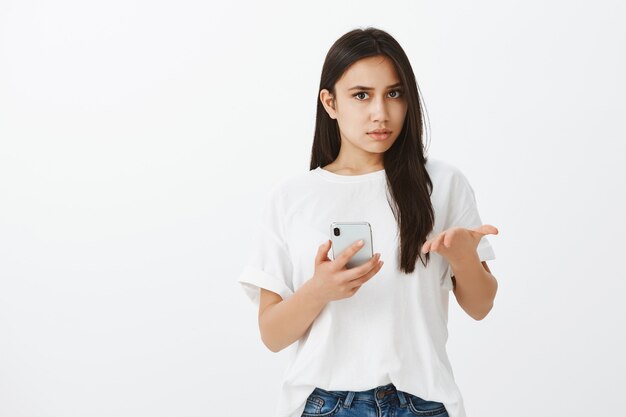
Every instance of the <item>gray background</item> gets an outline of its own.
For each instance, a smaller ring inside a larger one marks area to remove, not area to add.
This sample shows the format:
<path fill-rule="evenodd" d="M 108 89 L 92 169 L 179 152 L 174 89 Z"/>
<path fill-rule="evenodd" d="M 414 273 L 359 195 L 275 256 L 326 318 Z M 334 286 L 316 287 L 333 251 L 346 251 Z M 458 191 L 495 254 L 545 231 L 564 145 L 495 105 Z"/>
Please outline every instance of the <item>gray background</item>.
<path fill-rule="evenodd" d="M 626 379 L 623 251 L 625 155 L 625 4 L 619 1 L 401 1 L 233 2 L 117 0 L 105 2 L 61 1 L 0 1 L 0 417 L 78 416 L 273 416 L 289 350 L 274 354 L 264 347 L 258 333 L 257 312 L 236 283 L 260 201 L 275 182 L 308 169 L 319 78 L 324 57 L 334 40 L 352 28 L 375 25 L 392 33 L 408 53 L 426 103 L 430 125 L 430 155 L 459 166 L 474 187 L 483 221 L 500 227 L 500 235 L 490 238 L 498 258 L 489 264 L 500 285 L 494 309 L 484 321 L 474 322 L 451 298 L 448 351 L 470 417 L 586 416 L 618 414 Z"/>

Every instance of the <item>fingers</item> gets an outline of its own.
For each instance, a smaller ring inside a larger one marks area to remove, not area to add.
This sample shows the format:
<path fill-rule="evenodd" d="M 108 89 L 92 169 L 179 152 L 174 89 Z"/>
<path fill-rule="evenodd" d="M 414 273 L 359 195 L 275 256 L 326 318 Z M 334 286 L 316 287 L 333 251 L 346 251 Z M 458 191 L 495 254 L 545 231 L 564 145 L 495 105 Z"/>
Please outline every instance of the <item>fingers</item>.
<path fill-rule="evenodd" d="M 376 253 L 372 258 L 363 264 L 345 271 L 345 275 L 351 280 L 357 279 L 364 275 L 368 273 L 379 265 L 382 266 L 382 262 L 383 261 L 379 262 L 380 258 L 380 254 Z"/>
<path fill-rule="evenodd" d="M 443 232 L 436 237 L 430 240 L 427 240 L 422 247 L 422 253 L 427 253 L 431 251 L 436 251 L 443 242 L 443 240 L 446 234 L 447 233 Z"/>
<path fill-rule="evenodd" d="M 431 245 L 431 250 L 433 251 L 437 251 L 442 244 L 447 233 L 443 232 L 437 236 L 433 241 Z"/>
<path fill-rule="evenodd" d="M 452 234 L 445 233 L 443 239 L 442 238 L 442 243 L 444 247 L 449 248 L 451 244 L 452 238 L 451 236 Z"/>
<path fill-rule="evenodd" d="M 499 233 L 498 229 L 492 225 L 486 224 L 479 227 L 472 229 L 471 230 L 479 233 L 483 235 L 491 234 L 496 235 Z"/>
<path fill-rule="evenodd" d="M 358 274 L 356 278 L 350 280 L 351 285 L 352 284 L 356 286 L 352 288 L 358 288 L 378 273 L 381 269 L 384 263 L 383 261 L 379 261 L 380 255 L 381 254 L 377 254 L 378 256 L 371 267 L 371 268 L 364 270 L 367 271 L 363 274 Z M 349 270 L 351 274 L 358 271 L 361 267 L 368 266 L 373 259 L 365 264 L 353 269 Z"/>
<path fill-rule="evenodd" d="M 328 261 L 329 259 L 327 255 L 330 248 L 330 245 L 331 241 L 327 239 L 324 243 L 319 246 L 315 259 L 315 263 L 316 265 L 321 263 L 324 261 Z"/>
<path fill-rule="evenodd" d="M 485 224 L 475 228 L 469 229 L 455 228 L 451 228 L 441 233 L 434 238 L 425 242 L 421 249 L 422 253 L 427 253 L 431 251 L 437 251 L 443 247 L 448 248 L 450 247 L 457 233 L 462 230 L 468 230 L 476 237 L 480 238 L 483 236 L 490 234 L 497 235 L 499 232 L 497 228 L 489 224 Z"/>
<path fill-rule="evenodd" d="M 335 260 L 336 265 L 338 269 L 342 269 L 347 263 L 357 252 L 363 248 L 364 244 L 357 241 L 345 249 Z"/>

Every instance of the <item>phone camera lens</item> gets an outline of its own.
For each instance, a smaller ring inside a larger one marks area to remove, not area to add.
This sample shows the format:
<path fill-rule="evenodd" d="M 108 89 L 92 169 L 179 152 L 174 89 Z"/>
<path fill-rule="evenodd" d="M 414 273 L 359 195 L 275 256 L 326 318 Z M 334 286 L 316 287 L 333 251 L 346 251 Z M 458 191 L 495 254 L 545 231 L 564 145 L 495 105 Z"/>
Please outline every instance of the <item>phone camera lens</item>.
<path fill-rule="evenodd" d="M 340 229 L 336 227 L 334 229 L 334 234 L 335 236 L 339 236 L 340 234 Z"/>

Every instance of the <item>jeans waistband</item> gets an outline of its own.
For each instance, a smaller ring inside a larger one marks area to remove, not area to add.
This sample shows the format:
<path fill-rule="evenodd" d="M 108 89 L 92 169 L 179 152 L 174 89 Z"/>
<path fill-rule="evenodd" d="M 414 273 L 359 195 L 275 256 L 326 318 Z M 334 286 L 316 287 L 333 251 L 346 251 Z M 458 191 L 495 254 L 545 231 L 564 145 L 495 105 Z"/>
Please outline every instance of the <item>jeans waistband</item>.
<path fill-rule="evenodd" d="M 395 386 L 391 383 L 386 385 L 363 391 L 327 391 L 316 388 L 319 390 L 342 399 L 344 403 L 344 407 L 349 407 L 354 400 L 366 400 L 375 402 L 380 404 L 388 402 L 397 398 L 402 406 L 406 405 L 407 399 L 402 391 L 397 390 Z"/>

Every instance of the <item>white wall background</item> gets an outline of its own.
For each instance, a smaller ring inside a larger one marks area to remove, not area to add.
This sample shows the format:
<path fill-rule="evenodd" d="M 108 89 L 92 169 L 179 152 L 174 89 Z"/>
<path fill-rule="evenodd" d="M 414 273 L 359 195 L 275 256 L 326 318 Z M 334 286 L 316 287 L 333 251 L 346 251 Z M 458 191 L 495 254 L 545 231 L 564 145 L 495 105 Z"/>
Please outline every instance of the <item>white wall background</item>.
<path fill-rule="evenodd" d="M 626 386 L 624 279 L 626 129 L 623 125 L 626 63 L 626 7 L 622 1 L 400 1 L 234 2 L 115 0 L 106 2 L 5 0 L 0 3 L 0 417 L 223 416 L 272 416 L 289 350 L 274 354 L 263 346 L 257 329 L 257 312 L 235 281 L 248 246 L 246 230 L 254 225 L 259 199 L 278 180 L 308 169 L 319 78 L 324 57 L 334 40 L 352 28 L 375 25 L 392 33 L 408 53 L 426 102 L 430 124 L 430 155 L 450 162 L 462 169 L 474 186 L 483 220 L 499 227 L 500 235 L 490 238 L 498 258 L 489 264 L 500 285 L 495 307 L 485 321 L 475 322 L 451 299 L 449 353 L 470 417 L 498 417 L 619 415 Z"/>

